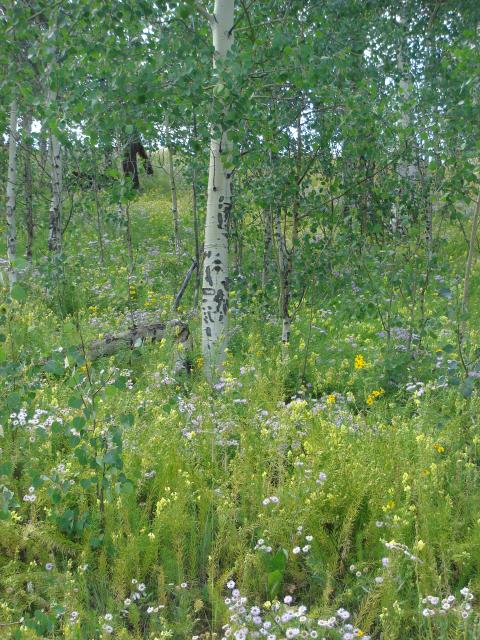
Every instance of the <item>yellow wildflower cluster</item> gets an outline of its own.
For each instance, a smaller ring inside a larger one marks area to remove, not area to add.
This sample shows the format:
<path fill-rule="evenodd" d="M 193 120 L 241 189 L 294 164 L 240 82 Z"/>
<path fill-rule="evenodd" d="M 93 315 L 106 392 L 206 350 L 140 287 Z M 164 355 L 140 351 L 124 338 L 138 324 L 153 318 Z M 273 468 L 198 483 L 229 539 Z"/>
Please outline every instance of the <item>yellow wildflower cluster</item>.
<path fill-rule="evenodd" d="M 375 401 L 375 400 L 382 396 L 384 394 L 384 390 L 385 389 L 381 388 L 377 390 L 373 390 L 368 396 L 367 399 L 367 403 L 370 407 Z"/>
<path fill-rule="evenodd" d="M 359 354 L 358 353 L 355 357 L 354 364 L 355 369 L 362 369 L 366 367 L 367 363 L 363 355 Z"/>
<path fill-rule="evenodd" d="M 137 289 L 135 284 L 130 284 L 129 287 L 129 292 L 130 298 L 134 299 L 135 298 L 137 297 Z"/>
<path fill-rule="evenodd" d="M 147 299 L 145 303 L 146 308 L 147 307 L 154 307 L 157 303 L 157 297 L 155 292 L 153 291 L 148 291 L 147 295 Z"/>
<path fill-rule="evenodd" d="M 445 448 L 441 445 L 439 443 L 435 443 L 433 446 L 435 450 L 439 453 L 443 453 L 445 452 Z"/>

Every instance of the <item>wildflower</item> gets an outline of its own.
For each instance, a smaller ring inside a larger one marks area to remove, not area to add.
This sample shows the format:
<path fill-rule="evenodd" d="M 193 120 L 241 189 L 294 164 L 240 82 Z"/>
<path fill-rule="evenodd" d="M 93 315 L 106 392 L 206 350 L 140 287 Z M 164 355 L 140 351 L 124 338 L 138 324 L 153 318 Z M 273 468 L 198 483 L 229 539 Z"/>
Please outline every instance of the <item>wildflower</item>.
<path fill-rule="evenodd" d="M 336 400 L 335 395 L 333 394 L 329 394 L 327 397 L 326 402 L 331 405 L 335 404 Z"/>
<path fill-rule="evenodd" d="M 301 552 L 301 548 L 298 546 L 297 546 L 293 548 L 292 552 L 296 555 L 300 553 Z"/>
<path fill-rule="evenodd" d="M 182 582 L 180 585 L 181 588 L 183 589 L 187 589 L 188 587 L 188 583 L 186 582 Z"/>
<path fill-rule="evenodd" d="M 378 576 L 375 578 L 375 582 L 380 585 L 381 584 L 384 582 L 384 578 L 382 576 Z"/>
<path fill-rule="evenodd" d="M 227 586 L 228 589 L 234 589 L 235 585 L 235 582 L 233 580 L 229 580 L 231 581 L 228 581 L 226 586 Z"/>
<path fill-rule="evenodd" d="M 54 567 L 53 563 L 50 562 L 45 564 L 45 568 L 47 571 L 51 571 Z"/>
<path fill-rule="evenodd" d="M 132 601 L 131 600 L 130 598 L 126 598 L 124 601 L 124 605 L 128 607 L 129 606 L 130 606 Z"/>
<path fill-rule="evenodd" d="M 284 597 L 284 603 L 287 604 L 291 604 L 293 600 L 292 596 L 288 595 Z"/>
<path fill-rule="evenodd" d="M 143 583 L 140 583 L 138 586 L 138 591 L 143 592 L 145 591 L 146 587 L 147 586 Z"/>
<path fill-rule="evenodd" d="M 422 615 L 425 617 L 429 617 L 434 615 L 435 613 L 435 611 L 431 609 L 427 608 L 424 608 L 422 612 Z"/>
<path fill-rule="evenodd" d="M 362 369 L 366 367 L 366 361 L 363 355 L 359 354 L 355 356 L 354 365 L 355 369 Z"/>
<path fill-rule="evenodd" d="M 106 613 L 104 617 L 105 620 L 107 621 L 111 621 L 113 619 L 113 615 L 110 613 Z"/>
<path fill-rule="evenodd" d="M 112 626 L 105 624 L 104 624 L 102 628 L 105 632 L 109 634 L 113 633 L 113 629 Z"/>
<path fill-rule="evenodd" d="M 440 454 L 445 452 L 445 448 L 441 445 L 439 443 L 435 443 L 433 446 L 434 449 Z"/>

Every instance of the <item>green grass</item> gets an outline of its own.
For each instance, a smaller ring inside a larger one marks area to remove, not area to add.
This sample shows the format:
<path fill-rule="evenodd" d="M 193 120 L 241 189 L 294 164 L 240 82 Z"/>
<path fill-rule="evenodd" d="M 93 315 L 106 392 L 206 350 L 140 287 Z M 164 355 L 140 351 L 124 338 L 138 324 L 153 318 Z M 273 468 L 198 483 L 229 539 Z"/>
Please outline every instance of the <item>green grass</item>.
<path fill-rule="evenodd" d="M 453 264 L 436 269 L 450 284 L 452 297 L 442 296 L 436 283 L 427 295 L 429 329 L 414 359 L 397 335 L 389 343 L 377 334 L 383 329 L 371 299 L 381 299 L 390 283 L 382 281 L 382 259 L 373 247 L 367 259 L 379 260 L 372 281 L 346 269 L 342 278 L 320 277 L 296 315 L 291 343 L 283 349 L 278 343 L 279 325 L 275 317 L 275 284 L 264 296 L 239 278 L 232 285 L 232 332 L 221 388 L 213 389 L 202 379 L 198 339 L 199 319 L 190 312 L 193 291 L 188 291 L 179 314 L 189 320 L 195 338 L 192 375 L 173 375 L 172 339 L 90 364 L 76 358 L 70 348 L 127 327 L 133 310 L 155 319 L 171 318 L 171 301 L 189 265 L 194 243 L 188 192 L 179 201 L 185 256 L 174 256 L 167 184 L 164 179 L 144 179 L 144 188 L 130 207 L 136 267 L 130 276 L 124 229 L 105 216 L 105 265 L 100 264 L 93 209 L 83 200 L 66 236 L 63 281 L 40 256 L 46 230 L 41 230 L 36 249 L 38 272 L 23 277 L 26 301 L 6 303 L 2 309 L 1 378 L 0 537 L 0 618 L 2 639 L 65 638 L 69 640 L 218 637 L 229 617 L 226 582 L 234 580 L 250 606 L 264 606 L 263 618 L 275 617 L 275 601 L 291 594 L 294 605 L 306 605 L 320 637 L 343 637 L 315 623 L 344 607 L 363 634 L 386 640 L 480 638 L 476 597 L 472 602 L 474 612 L 464 621 L 459 614 L 462 587 L 480 594 L 479 396 L 455 375 L 455 318 L 450 314 L 456 291 L 452 275 L 461 271 L 464 250 L 454 228 L 444 244 Z M 454 594 L 458 603 L 445 615 L 423 616 L 424 597 Z M 404 300 L 396 300 L 392 326 L 404 326 L 411 313 Z M 478 308 L 477 272 L 472 288 L 473 310 Z M 25 425 L 14 425 L 15 415 L 24 407 Z M 37 409 L 48 412 L 39 416 L 40 425 L 29 423 Z M 247 271 L 259 257 L 246 255 Z M 104 196 L 101 210 L 115 212 Z M 357 355 L 364 357 L 365 366 L 354 368 Z M 474 352 L 476 333 L 471 332 L 468 345 Z M 352 277 L 361 291 L 352 293 Z M 265 497 L 279 500 L 263 505 Z"/>

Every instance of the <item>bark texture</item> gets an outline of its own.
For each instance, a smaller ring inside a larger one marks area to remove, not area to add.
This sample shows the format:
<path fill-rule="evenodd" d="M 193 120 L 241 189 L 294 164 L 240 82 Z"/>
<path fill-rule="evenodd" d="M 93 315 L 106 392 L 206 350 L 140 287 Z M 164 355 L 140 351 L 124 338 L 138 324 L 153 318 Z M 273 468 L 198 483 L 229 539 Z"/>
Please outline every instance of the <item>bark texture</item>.
<path fill-rule="evenodd" d="M 173 157 L 174 153 L 172 144 L 168 120 L 167 118 L 165 123 L 166 133 L 166 140 L 168 155 L 168 162 L 169 168 L 168 170 L 171 194 L 171 204 L 173 224 L 175 253 L 179 256 L 180 250 L 179 221 L 178 216 L 178 202 L 177 191 L 174 168 L 174 162 Z"/>
<path fill-rule="evenodd" d="M 94 341 L 86 348 L 86 354 L 89 360 L 95 360 L 99 358 L 113 355 L 123 350 L 130 349 L 140 346 L 146 342 L 160 340 L 167 336 L 169 331 L 173 330 L 175 334 L 175 343 L 179 344 L 183 344 L 185 348 L 190 345 L 191 335 L 187 324 L 177 320 L 175 320 L 165 323 L 156 323 L 148 325 L 137 326 L 129 330 L 115 335 L 107 334 L 103 339 Z"/>
<path fill-rule="evenodd" d="M 49 147 L 50 151 L 51 173 L 51 181 L 52 193 L 49 220 L 49 233 L 48 244 L 50 251 L 55 252 L 58 256 L 61 252 L 62 242 L 62 231 L 61 227 L 62 213 L 62 163 L 61 146 L 59 141 L 55 135 L 51 134 Z"/>
<path fill-rule="evenodd" d="M 224 131 L 221 136 L 211 136 L 207 206 L 205 229 L 204 260 L 202 295 L 202 351 L 207 375 L 211 377 L 221 366 L 224 355 L 224 349 L 227 327 L 228 297 L 228 248 L 227 225 L 231 207 L 231 171 L 224 168 L 223 160 L 229 153 L 228 133 Z M 215 68 L 217 60 L 224 60 L 233 44 L 234 0 L 216 0 L 213 16 L 210 21 L 215 52 L 213 64 Z"/>
<path fill-rule="evenodd" d="M 8 164 L 6 194 L 6 234 L 8 269 L 8 278 L 11 289 L 17 280 L 17 274 L 15 266 L 16 252 L 16 193 L 17 171 L 17 105 L 15 99 L 11 101 L 10 110 L 9 142 L 8 151 Z"/>
<path fill-rule="evenodd" d="M 32 150 L 30 138 L 32 127 L 32 118 L 31 113 L 27 113 L 24 118 L 25 149 L 24 164 L 24 178 L 25 200 L 25 223 L 27 235 L 26 248 L 26 256 L 29 261 L 32 261 L 34 234 L 33 199 L 32 159 Z"/>

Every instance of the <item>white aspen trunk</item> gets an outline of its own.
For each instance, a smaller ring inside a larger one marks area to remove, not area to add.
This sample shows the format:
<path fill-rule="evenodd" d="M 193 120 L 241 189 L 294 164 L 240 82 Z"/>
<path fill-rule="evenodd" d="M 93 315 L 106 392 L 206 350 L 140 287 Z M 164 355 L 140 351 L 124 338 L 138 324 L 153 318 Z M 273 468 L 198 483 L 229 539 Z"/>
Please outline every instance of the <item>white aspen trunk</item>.
<path fill-rule="evenodd" d="M 171 195 L 171 202 L 174 236 L 175 254 L 179 256 L 180 250 L 179 221 L 178 218 L 178 203 L 177 192 L 174 169 L 173 152 L 171 141 L 170 130 L 168 120 L 168 118 L 165 119 L 166 135 L 166 143 L 168 152 L 169 176 Z"/>
<path fill-rule="evenodd" d="M 61 146 L 59 140 L 51 130 L 49 132 L 49 153 L 51 177 L 51 197 L 49 217 L 49 225 L 48 248 L 58 256 L 61 254 L 62 242 L 61 234 L 62 204 L 62 163 Z M 47 90 L 46 102 L 47 104 L 47 112 L 58 99 L 58 91 L 51 88 L 52 77 L 52 73 L 57 62 L 56 58 L 57 54 L 54 47 L 51 60 L 47 66 L 46 74 Z M 56 29 L 56 18 L 49 27 L 47 38 L 53 41 Z"/>
<path fill-rule="evenodd" d="M 405 42 L 405 32 L 406 18 L 403 10 L 399 23 L 402 30 L 402 37 L 397 56 L 397 65 L 400 75 L 399 87 L 401 94 L 401 102 L 405 104 L 410 100 L 410 88 L 408 72 L 405 68 L 404 56 Z M 416 165 L 410 161 L 403 159 L 397 164 L 397 171 L 402 179 L 414 180 L 418 180 L 418 169 Z M 401 214 L 399 202 L 396 202 L 393 206 L 391 226 L 394 232 L 400 230 L 402 225 L 401 220 Z M 400 120 L 401 128 L 406 131 L 410 125 L 410 115 L 408 111 L 403 110 Z M 403 189 L 399 190 L 399 200 L 402 194 Z"/>
<path fill-rule="evenodd" d="M 97 180 L 97 162 L 95 158 L 94 171 L 94 176 L 93 183 L 95 203 L 97 234 L 99 246 L 100 263 L 103 267 L 105 263 L 104 254 L 104 249 L 101 220 L 99 196 Z"/>
<path fill-rule="evenodd" d="M 8 266 L 8 278 L 11 289 L 17 280 L 17 274 L 15 265 L 16 253 L 16 193 L 17 171 L 17 108 L 16 101 L 14 98 L 11 103 L 10 110 L 9 143 L 7 180 L 6 191 L 6 225 L 7 223 L 6 235 Z"/>
<path fill-rule="evenodd" d="M 224 169 L 223 159 L 229 152 L 228 132 L 224 131 L 220 138 L 212 135 L 210 146 L 210 155 L 205 234 L 202 297 L 202 352 L 207 376 L 211 378 L 223 363 L 227 325 L 228 301 L 228 249 L 227 222 L 231 207 L 231 171 Z M 210 21 L 215 52 L 213 64 L 216 68 L 216 61 L 225 59 L 233 44 L 234 0 L 215 0 L 214 14 Z"/>
<path fill-rule="evenodd" d="M 48 243 L 49 249 L 59 255 L 61 254 L 62 240 L 61 236 L 62 232 L 61 226 L 62 214 L 62 162 L 61 147 L 60 143 L 54 134 L 50 135 L 50 146 L 51 177 L 52 195 L 50 208 L 49 225 L 49 234 Z"/>
<path fill-rule="evenodd" d="M 33 250 L 34 232 L 33 205 L 33 190 L 32 167 L 32 148 L 30 140 L 32 125 L 32 116 L 29 111 L 24 118 L 25 149 L 24 164 L 24 179 L 25 201 L 25 222 L 27 235 L 26 248 L 26 257 L 31 263 Z"/>
<path fill-rule="evenodd" d="M 272 232 L 272 210 L 271 206 L 267 206 L 262 212 L 264 230 L 263 245 L 263 251 L 262 284 L 262 289 L 265 289 L 271 272 L 271 262 L 273 241 Z"/>
<path fill-rule="evenodd" d="M 291 258 L 287 248 L 284 234 L 282 230 L 281 219 L 281 211 L 277 208 L 275 212 L 274 221 L 275 237 L 277 245 L 279 283 L 280 293 L 279 308 L 282 321 L 282 330 L 281 339 L 284 344 L 288 343 L 290 339 L 291 321 L 289 310 L 290 296 L 290 278 Z"/>
<path fill-rule="evenodd" d="M 194 157 L 192 173 L 192 206 L 194 230 L 195 248 L 195 258 L 197 266 L 195 276 L 195 285 L 194 300 L 193 307 L 196 312 L 198 308 L 199 295 L 201 284 L 201 269 L 200 250 L 199 227 L 198 215 L 197 196 L 197 184 L 195 159 Z M 194 111 L 193 116 L 193 138 L 196 142 L 197 134 L 196 115 Z"/>
<path fill-rule="evenodd" d="M 468 310 L 469 290 L 472 267 L 473 267 L 475 259 L 475 248 L 477 240 L 480 212 L 480 192 L 477 197 L 477 201 L 472 222 L 468 253 L 465 270 L 464 284 L 461 308 L 461 314 L 460 335 L 462 339 L 465 333 L 466 319 L 466 314 Z"/>

